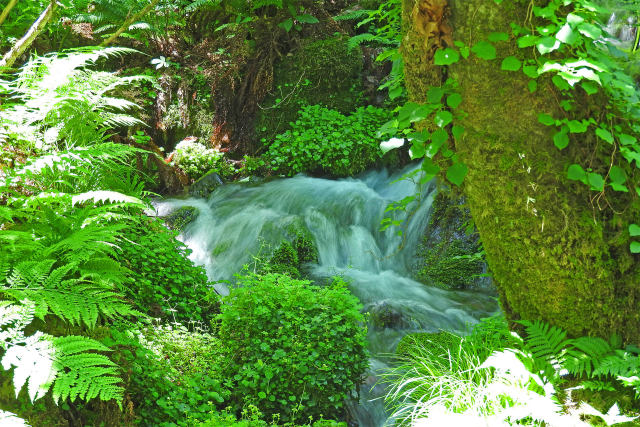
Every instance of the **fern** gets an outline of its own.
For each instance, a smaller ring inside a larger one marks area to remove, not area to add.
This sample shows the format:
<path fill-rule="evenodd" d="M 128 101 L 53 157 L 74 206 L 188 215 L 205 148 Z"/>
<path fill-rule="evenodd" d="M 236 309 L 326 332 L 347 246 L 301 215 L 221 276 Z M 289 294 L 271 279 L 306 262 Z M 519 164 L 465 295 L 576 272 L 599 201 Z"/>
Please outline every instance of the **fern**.
<path fill-rule="evenodd" d="M 557 374 L 565 359 L 565 348 L 572 342 L 567 337 L 566 332 L 559 328 L 545 323 L 539 320 L 532 322 L 524 320 L 519 322 L 525 327 L 527 335 L 525 342 L 525 348 L 532 354 L 536 367 L 549 373 L 552 372 L 547 368 L 551 367 Z"/>
<path fill-rule="evenodd" d="M 568 371 L 575 375 L 581 376 L 585 375 L 589 377 L 597 370 L 605 356 L 613 351 L 611 345 L 605 339 L 589 337 L 581 337 L 571 341 L 567 354 L 565 365 Z"/>
<path fill-rule="evenodd" d="M 52 393 L 55 401 L 70 399 L 72 401 L 78 398 L 88 400 L 96 397 L 104 401 L 115 400 L 119 403 L 122 399 L 124 390 L 120 384 L 119 369 L 108 357 L 95 352 L 104 352 L 110 349 L 95 340 L 79 336 L 67 336 L 55 338 L 39 331 L 28 337 L 24 335 L 24 327 L 32 322 L 37 310 L 32 302 L 26 300 L 20 305 L 12 305 L 0 301 L 0 345 L 7 349 L 0 362 L 5 370 L 13 369 L 13 385 L 17 396 L 26 383 L 29 398 L 34 401 L 44 396 L 53 385 Z"/>
<path fill-rule="evenodd" d="M 35 316 L 43 320 L 47 314 L 51 313 L 74 325 L 82 324 L 91 328 L 95 327 L 99 318 L 113 319 L 139 314 L 114 291 L 113 285 L 100 279 L 78 278 L 72 277 L 77 266 L 70 264 L 53 269 L 54 260 L 22 262 L 16 265 L 11 273 L 7 278 L 7 285 L 0 287 L 0 293 L 19 301 L 28 300 L 33 302 Z"/>

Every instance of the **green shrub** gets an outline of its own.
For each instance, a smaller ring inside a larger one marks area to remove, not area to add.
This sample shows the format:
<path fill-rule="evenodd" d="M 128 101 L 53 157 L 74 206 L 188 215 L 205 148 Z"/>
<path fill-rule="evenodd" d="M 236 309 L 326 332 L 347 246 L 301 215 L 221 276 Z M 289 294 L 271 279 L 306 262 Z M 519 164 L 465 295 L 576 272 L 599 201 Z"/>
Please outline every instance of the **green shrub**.
<path fill-rule="evenodd" d="M 193 264 L 188 258 L 190 251 L 186 246 L 175 238 L 175 232 L 168 231 L 159 221 L 148 222 L 142 221 L 136 225 L 127 229 L 120 244 L 120 259 L 132 272 L 132 283 L 125 293 L 136 305 L 138 310 L 148 313 L 155 317 L 173 319 L 184 322 L 195 321 L 202 321 L 207 324 L 210 316 L 217 313 L 218 299 L 214 290 L 208 286 L 208 280 L 204 269 Z"/>
<path fill-rule="evenodd" d="M 142 426 L 182 426 L 193 425 L 193 421 L 203 421 L 209 419 L 211 411 L 216 411 L 218 406 L 223 407 L 230 393 L 218 373 L 218 365 L 220 350 L 219 341 L 212 335 L 201 329 L 190 330 L 180 324 L 164 325 L 160 324 L 137 333 L 113 331 L 108 343 L 118 348 L 117 355 L 119 364 L 129 373 L 127 380 L 127 393 L 131 398 L 134 411 Z"/>
<path fill-rule="evenodd" d="M 376 131 L 392 117 L 387 110 L 371 106 L 358 108 L 353 114 L 346 116 L 337 111 L 317 105 L 304 107 L 300 112 L 298 120 L 292 124 L 292 129 L 276 136 L 264 156 L 262 165 L 280 174 L 291 175 L 303 172 L 326 174 L 337 177 L 354 175 L 380 162 L 383 156 L 379 146 L 380 141 L 376 136 Z"/>
<path fill-rule="evenodd" d="M 232 176 L 235 172 L 234 168 L 225 160 L 223 153 L 215 149 L 211 149 L 195 141 L 186 140 L 179 143 L 175 148 L 172 163 L 179 167 L 194 181 L 201 177 L 208 172 L 213 170 L 221 176 Z"/>
<path fill-rule="evenodd" d="M 222 307 L 219 335 L 224 351 L 226 365 L 223 370 L 225 376 L 234 380 L 233 395 L 236 410 L 247 404 L 254 404 L 268 418 L 279 413 L 282 421 L 306 420 L 309 416 L 338 418 L 344 409 L 344 400 L 355 392 L 368 364 L 365 346 L 366 328 L 358 300 L 349 293 L 344 282 L 337 278 L 331 287 L 315 287 L 308 281 L 295 280 L 285 275 L 269 274 L 263 276 L 253 275 L 238 278 L 238 287 L 232 290 Z"/>

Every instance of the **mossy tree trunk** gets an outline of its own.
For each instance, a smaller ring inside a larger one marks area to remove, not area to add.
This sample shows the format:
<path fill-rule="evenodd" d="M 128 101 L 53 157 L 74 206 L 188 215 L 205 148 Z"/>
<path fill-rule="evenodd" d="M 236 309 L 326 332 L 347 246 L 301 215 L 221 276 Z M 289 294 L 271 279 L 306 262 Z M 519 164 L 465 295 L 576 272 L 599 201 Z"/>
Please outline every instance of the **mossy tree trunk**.
<path fill-rule="evenodd" d="M 550 81 L 539 78 L 539 89 L 531 94 L 527 87 L 529 80 L 524 74 L 500 70 L 501 59 L 511 54 L 522 58 L 532 52 L 519 50 L 512 36 L 509 41 L 497 43 L 498 58 L 491 61 L 480 60 L 473 55 L 441 72 L 441 76 L 457 79 L 464 100 L 461 107 L 467 114 L 460 124 L 466 128 L 466 134 L 455 142 L 455 149 L 469 169 L 463 189 L 486 251 L 487 259 L 505 311 L 509 319 L 540 319 L 568 330 L 573 335 L 596 335 L 607 337 L 615 332 L 632 342 L 640 342 L 640 265 L 637 258 L 629 253 L 626 227 L 633 216 L 638 216 L 638 203 L 627 196 L 625 214 L 619 215 L 609 208 L 600 210 L 585 187 L 566 180 L 566 169 L 570 163 L 588 164 L 588 158 L 605 154 L 596 142 L 586 137 L 560 152 L 553 144 L 550 129 L 537 122 L 541 111 L 560 117 L 559 97 Z M 510 33 L 510 22 L 523 23 L 526 17 L 526 3 L 506 1 L 499 5 L 490 0 L 450 0 L 446 18 L 453 29 L 453 38 L 471 46 L 494 32 Z M 424 101 L 427 87 L 434 84 L 433 78 L 437 73 L 429 60 L 433 54 L 419 27 L 417 12 L 440 0 L 404 0 L 405 36 L 403 43 L 407 86 L 413 101 Z M 585 113 L 597 114 L 597 101 L 584 99 L 580 107 Z"/>

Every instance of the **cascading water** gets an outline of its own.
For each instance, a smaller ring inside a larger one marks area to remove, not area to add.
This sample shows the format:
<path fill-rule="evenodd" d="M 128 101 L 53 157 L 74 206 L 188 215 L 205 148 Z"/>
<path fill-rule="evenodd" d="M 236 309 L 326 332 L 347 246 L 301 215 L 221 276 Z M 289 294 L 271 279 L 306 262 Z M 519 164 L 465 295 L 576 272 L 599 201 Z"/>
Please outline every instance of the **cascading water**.
<path fill-rule="evenodd" d="M 369 375 L 361 391 L 360 403 L 350 405 L 351 417 L 364 427 L 383 426 L 388 417 L 384 410 L 383 387 L 378 385 L 372 389 L 378 374 L 388 368 L 384 356 L 393 352 L 400 339 L 407 333 L 421 331 L 436 332 L 442 330 L 465 332 L 469 324 L 496 311 L 498 303 L 486 293 L 478 292 L 447 291 L 424 285 L 409 278 L 412 261 L 421 235 L 428 222 L 432 203 L 436 191 L 434 183 L 421 184 L 411 179 L 400 179 L 405 173 L 419 172 L 420 166 L 413 165 L 393 175 L 384 170 L 367 172 L 357 179 L 328 180 L 303 176 L 276 180 L 262 184 L 230 184 L 219 188 L 207 199 L 168 200 L 157 204 L 158 214 L 162 216 L 182 206 L 193 206 L 200 210 L 199 216 L 182 232 L 181 239 L 193 250 L 192 260 L 206 268 L 209 278 L 214 281 L 229 280 L 258 254 L 265 242 L 276 248 L 291 226 L 304 227 L 309 230 L 318 248 L 318 263 L 305 266 L 313 279 L 340 275 L 350 280 L 350 288 L 368 311 L 384 310 L 393 313 L 397 321 L 392 325 L 370 324 L 368 337 L 372 356 Z M 396 216 L 403 221 L 401 226 L 380 231 L 382 221 L 387 204 L 420 192 L 421 197 Z M 218 283 L 218 292 L 225 293 L 225 286 Z"/>

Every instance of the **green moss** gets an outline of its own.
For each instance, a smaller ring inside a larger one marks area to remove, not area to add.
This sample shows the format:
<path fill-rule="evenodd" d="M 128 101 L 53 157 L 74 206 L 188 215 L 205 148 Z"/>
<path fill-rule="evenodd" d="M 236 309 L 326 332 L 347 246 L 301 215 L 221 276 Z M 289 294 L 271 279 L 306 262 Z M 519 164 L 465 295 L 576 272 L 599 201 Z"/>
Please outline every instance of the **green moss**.
<path fill-rule="evenodd" d="M 347 45 L 348 38 L 340 36 L 321 40 L 311 39 L 302 40 L 300 48 L 290 56 L 286 56 L 274 67 L 274 93 L 266 98 L 263 104 L 266 108 L 261 110 L 257 122 L 258 136 L 270 142 L 276 135 L 289 129 L 289 123 L 295 121 L 301 107 L 305 105 L 320 105 L 346 113 L 353 111 L 362 104 L 362 87 L 361 74 L 363 66 L 363 59 L 359 48 L 349 49 Z"/>
<path fill-rule="evenodd" d="M 218 256 L 223 253 L 227 251 L 231 246 L 233 242 L 229 241 L 223 241 L 215 246 L 213 250 L 211 251 L 211 255 L 214 257 Z"/>
<path fill-rule="evenodd" d="M 182 231 L 188 224 L 192 222 L 197 218 L 199 214 L 199 210 L 197 208 L 190 206 L 184 206 L 171 213 L 164 218 L 165 223 L 173 230 Z"/>
<path fill-rule="evenodd" d="M 287 241 L 282 241 L 279 247 L 274 252 L 270 260 L 270 264 L 278 264 L 294 266 L 299 266 L 299 259 L 296 251 L 291 243 Z"/>
<path fill-rule="evenodd" d="M 454 347 L 459 346 L 463 339 L 460 336 L 447 332 L 443 331 L 438 333 L 415 333 L 404 336 L 399 343 L 396 349 L 396 355 L 400 357 L 408 357 L 426 351 L 437 354 L 441 352 L 446 353 L 447 349 Z"/>
<path fill-rule="evenodd" d="M 290 229 L 290 233 L 294 236 L 292 245 L 296 252 L 300 263 L 310 263 L 317 262 L 318 258 L 318 252 L 312 235 L 307 228 L 298 226 L 292 226 Z"/>
<path fill-rule="evenodd" d="M 479 253 L 473 253 L 478 248 L 472 248 L 465 242 L 461 240 L 455 240 L 451 242 L 441 241 L 432 248 L 428 249 L 422 248 L 421 252 L 419 251 L 421 266 L 417 272 L 418 279 L 422 282 L 446 289 L 465 289 L 473 286 L 475 280 L 483 271 L 483 262 Z"/>
<path fill-rule="evenodd" d="M 456 152 L 469 168 L 463 190 L 481 237 L 493 278 L 500 295 L 502 305 L 509 319 L 540 319 L 564 328 L 573 336 L 594 335 L 606 337 L 616 332 L 631 342 L 640 342 L 640 265 L 637 258 L 630 254 L 623 224 L 640 214 L 640 206 L 623 195 L 616 197 L 627 205 L 613 213 L 608 207 L 601 210 L 589 200 L 595 194 L 566 180 L 566 168 L 570 163 L 594 164 L 594 171 L 605 174 L 609 163 L 604 161 L 606 148 L 587 136 L 560 152 L 553 146 L 551 129 L 539 124 L 537 117 L 541 111 L 561 118 L 564 113 L 558 105 L 556 89 L 548 78 L 539 78 L 537 91 L 531 95 L 527 88 L 529 79 L 523 75 L 500 70 L 500 62 L 505 56 L 523 54 L 512 41 L 499 45 L 499 58 L 486 62 L 473 56 L 448 67 L 448 76 L 457 80 L 464 100 L 460 107 L 467 114 L 459 123 L 466 129 L 466 135 L 455 142 Z M 498 5 L 482 0 L 450 1 L 454 40 L 468 40 L 472 44 L 497 31 L 510 32 L 510 22 L 526 15 L 526 4 L 513 2 Z M 404 52 L 407 86 L 413 100 L 424 100 L 425 87 L 433 84 L 423 60 L 428 57 L 428 41 L 414 39 L 410 13 L 405 15 L 405 26 L 416 50 L 412 52 L 405 45 Z M 582 99 L 577 108 L 590 109 L 592 116 L 600 115 L 598 99 Z M 412 10 L 414 0 L 404 0 L 405 10 Z"/>

